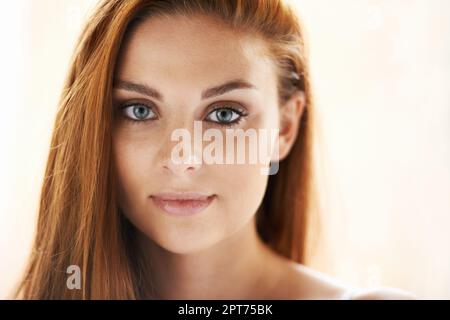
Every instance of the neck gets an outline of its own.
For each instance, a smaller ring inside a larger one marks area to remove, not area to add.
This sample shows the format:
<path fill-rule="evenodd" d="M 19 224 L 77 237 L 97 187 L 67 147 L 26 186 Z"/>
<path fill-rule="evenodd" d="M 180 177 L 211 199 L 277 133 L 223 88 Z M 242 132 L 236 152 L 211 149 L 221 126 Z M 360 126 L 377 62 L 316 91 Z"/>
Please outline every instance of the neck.
<path fill-rule="evenodd" d="M 275 284 L 279 275 L 276 256 L 261 240 L 256 232 L 255 217 L 247 225 L 233 235 L 206 249 L 196 252 L 184 254 L 170 252 L 158 245 L 140 232 L 137 241 L 144 251 L 153 288 L 152 298 L 161 299 L 264 299 L 266 295 Z"/>

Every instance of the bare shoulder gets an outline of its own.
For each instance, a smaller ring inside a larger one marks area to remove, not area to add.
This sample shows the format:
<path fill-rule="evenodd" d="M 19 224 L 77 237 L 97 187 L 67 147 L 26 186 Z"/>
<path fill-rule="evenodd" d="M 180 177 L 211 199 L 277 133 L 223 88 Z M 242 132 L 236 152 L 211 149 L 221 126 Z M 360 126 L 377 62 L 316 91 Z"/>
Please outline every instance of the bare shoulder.
<path fill-rule="evenodd" d="M 327 274 L 323 273 L 301 264 L 286 260 L 283 266 L 284 271 L 280 281 L 278 283 L 277 288 L 273 291 L 276 295 L 275 299 L 310 300 L 329 300 L 340 299 L 340 296 L 343 295 L 346 290 L 347 286 L 341 282 Z"/>
<path fill-rule="evenodd" d="M 406 291 L 400 289 L 389 287 L 382 287 L 367 289 L 359 288 L 355 288 L 342 281 L 327 274 L 295 262 L 286 260 L 282 263 L 283 275 L 274 290 L 272 298 L 277 299 L 314 300 L 339 300 L 343 299 L 358 300 L 414 300 L 418 298 Z"/>
<path fill-rule="evenodd" d="M 416 296 L 409 292 L 401 289 L 389 287 L 379 287 L 379 288 L 360 290 L 352 296 L 351 300 L 416 300 L 417 298 Z"/>

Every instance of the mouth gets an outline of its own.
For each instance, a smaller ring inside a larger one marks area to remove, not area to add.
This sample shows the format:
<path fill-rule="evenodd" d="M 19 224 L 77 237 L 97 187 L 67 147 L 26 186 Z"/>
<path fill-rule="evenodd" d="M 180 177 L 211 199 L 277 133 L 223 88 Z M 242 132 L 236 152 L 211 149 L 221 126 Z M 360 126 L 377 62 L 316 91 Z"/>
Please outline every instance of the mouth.
<path fill-rule="evenodd" d="M 166 213 L 170 215 L 177 216 L 187 216 L 195 214 L 200 212 L 207 208 L 214 200 L 217 196 L 214 194 L 209 194 L 193 192 L 183 192 L 181 193 L 178 192 L 174 193 L 162 193 L 151 195 L 150 197 L 154 204 L 161 209 Z"/>

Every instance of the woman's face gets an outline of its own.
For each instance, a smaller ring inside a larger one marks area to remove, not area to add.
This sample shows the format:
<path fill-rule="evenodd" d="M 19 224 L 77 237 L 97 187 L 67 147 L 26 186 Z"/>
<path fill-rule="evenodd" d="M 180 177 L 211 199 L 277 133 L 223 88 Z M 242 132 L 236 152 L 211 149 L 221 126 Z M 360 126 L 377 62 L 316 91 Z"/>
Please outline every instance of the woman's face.
<path fill-rule="evenodd" d="M 174 16 L 169 18 L 153 17 L 142 24 L 124 41 L 116 70 L 114 90 L 114 106 L 116 113 L 113 136 L 114 158 L 119 181 L 119 205 L 126 216 L 141 232 L 160 246 L 172 252 L 187 253 L 206 248 L 233 234 L 249 222 L 256 212 L 263 198 L 269 176 L 261 173 L 261 169 L 270 163 L 251 163 L 247 161 L 243 164 L 193 163 L 202 157 L 194 151 L 184 153 L 192 162 L 180 163 L 173 160 L 173 149 L 181 140 L 173 141 L 171 135 L 177 129 L 186 129 L 194 141 L 194 121 L 201 121 L 203 132 L 208 129 L 216 129 L 223 133 L 225 139 L 225 129 L 277 129 L 279 122 L 276 72 L 273 63 L 264 52 L 264 42 L 256 37 L 241 35 L 205 17 L 190 18 Z M 196 192 L 214 196 L 208 206 L 195 214 L 181 216 L 167 213 L 158 203 L 167 209 L 171 203 L 163 193 Z M 222 90 L 206 90 L 236 80 L 247 83 L 243 86 L 229 86 Z M 202 148 L 212 143 L 203 141 Z M 224 156 L 228 153 L 224 140 Z M 234 109 L 213 109 L 230 107 Z"/>

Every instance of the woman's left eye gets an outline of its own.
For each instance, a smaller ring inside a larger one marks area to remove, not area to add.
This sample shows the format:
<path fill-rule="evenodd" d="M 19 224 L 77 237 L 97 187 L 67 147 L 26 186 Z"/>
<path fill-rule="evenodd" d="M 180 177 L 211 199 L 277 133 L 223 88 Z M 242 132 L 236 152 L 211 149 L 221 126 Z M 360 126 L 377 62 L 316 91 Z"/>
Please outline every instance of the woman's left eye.
<path fill-rule="evenodd" d="M 218 123 L 220 125 L 224 125 L 224 126 L 238 123 L 245 115 L 244 112 L 235 109 L 231 107 L 222 107 L 216 109 L 209 113 L 206 119 L 209 121 Z"/>

